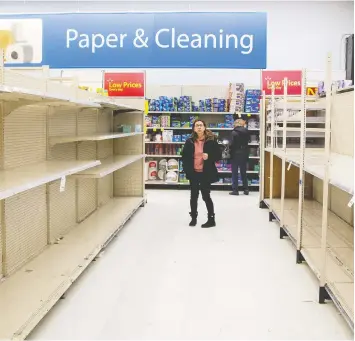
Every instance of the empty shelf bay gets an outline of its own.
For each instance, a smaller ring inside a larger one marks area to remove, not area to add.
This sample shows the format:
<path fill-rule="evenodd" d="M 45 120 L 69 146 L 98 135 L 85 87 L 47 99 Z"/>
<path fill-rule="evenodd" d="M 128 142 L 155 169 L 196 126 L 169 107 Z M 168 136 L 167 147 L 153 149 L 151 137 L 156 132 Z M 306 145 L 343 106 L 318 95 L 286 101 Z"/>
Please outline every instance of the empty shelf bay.
<path fill-rule="evenodd" d="M 144 201 L 144 197 L 126 197 L 113 199 L 94 213 L 84 222 L 80 224 L 64 237 L 59 243 L 48 246 L 42 253 L 13 275 L 0 284 L 0 340 L 24 339 L 29 333 L 45 315 L 50 308 L 54 305 L 97 255 L 100 251 L 115 235 L 126 222 L 141 205 Z"/>
<path fill-rule="evenodd" d="M 336 153 L 331 153 L 330 158 L 330 184 L 331 184 L 350 194 L 354 194 L 354 183 L 353 179 L 354 171 L 354 159 L 353 157 Z M 325 156 L 324 149 L 310 148 L 305 150 L 305 163 L 304 165 L 305 171 L 320 179 L 324 180 L 325 168 Z M 301 153 L 300 148 L 286 149 L 286 161 L 291 162 L 296 166 L 300 165 Z M 273 152 L 274 155 L 282 159 L 284 154 L 280 148 L 275 148 Z M 267 148 L 265 150 L 271 153 L 271 148 Z"/>
<path fill-rule="evenodd" d="M 99 165 L 100 161 L 47 161 L 36 164 L 0 171 L 0 200 L 4 199 L 33 188 L 51 182 L 87 169 Z"/>
<path fill-rule="evenodd" d="M 326 252 L 326 281 L 335 297 L 344 308 L 348 316 L 353 324 L 354 306 L 353 299 L 355 293 L 348 291 L 353 287 L 354 279 L 354 261 L 353 257 L 354 253 L 354 231 L 352 227 L 338 217 L 332 212 L 328 210 L 327 254 Z M 324 260 L 324 254 L 321 248 L 321 227 L 322 205 L 315 201 L 311 200 L 305 200 L 304 204 L 303 217 L 302 246 L 301 251 L 308 264 L 318 278 L 320 278 L 320 273 Z M 284 228 L 295 245 L 298 238 L 297 231 L 298 199 L 285 199 L 284 222 Z M 265 199 L 265 202 L 280 220 L 281 214 L 281 199 Z"/>
<path fill-rule="evenodd" d="M 97 134 L 78 136 L 61 136 L 51 137 L 50 139 L 50 143 L 51 145 L 67 143 L 75 142 L 88 141 L 99 141 L 111 139 L 115 139 L 129 137 L 143 134 L 143 132 L 134 132 L 132 133 L 119 133 L 101 134 Z"/>
<path fill-rule="evenodd" d="M 94 167 L 73 175 L 74 177 L 83 178 L 101 178 L 105 176 L 114 172 L 115 171 L 123 168 L 134 162 L 138 161 L 144 157 L 144 155 L 117 155 L 111 156 L 105 159 L 101 160 L 101 165 Z"/>

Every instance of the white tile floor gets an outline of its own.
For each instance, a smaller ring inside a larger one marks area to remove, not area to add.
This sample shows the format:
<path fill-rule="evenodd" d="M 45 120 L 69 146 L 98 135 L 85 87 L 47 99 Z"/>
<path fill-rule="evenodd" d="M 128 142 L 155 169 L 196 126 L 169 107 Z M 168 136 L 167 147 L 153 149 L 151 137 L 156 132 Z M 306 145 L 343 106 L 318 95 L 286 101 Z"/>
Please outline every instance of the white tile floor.
<path fill-rule="evenodd" d="M 207 339 L 211 340 L 232 339 L 284 339 L 293 340 L 318 339 L 327 340 L 353 339 L 353 335 L 331 302 L 322 306 L 317 303 L 317 282 L 307 265 L 295 265 L 295 251 L 289 241 L 278 239 L 279 231 L 275 224 L 269 223 L 267 211 L 258 208 L 258 195 L 232 197 L 226 192 L 213 192 L 216 209 L 217 227 L 210 229 L 188 228 L 189 192 L 185 190 L 177 191 L 148 191 L 148 204 L 134 216 L 117 238 L 101 256 L 70 289 L 65 299 L 59 302 L 30 336 L 31 340 L 96 339 L 149 339 L 188 340 Z M 205 209 L 201 199 L 199 224 L 206 220 Z"/>

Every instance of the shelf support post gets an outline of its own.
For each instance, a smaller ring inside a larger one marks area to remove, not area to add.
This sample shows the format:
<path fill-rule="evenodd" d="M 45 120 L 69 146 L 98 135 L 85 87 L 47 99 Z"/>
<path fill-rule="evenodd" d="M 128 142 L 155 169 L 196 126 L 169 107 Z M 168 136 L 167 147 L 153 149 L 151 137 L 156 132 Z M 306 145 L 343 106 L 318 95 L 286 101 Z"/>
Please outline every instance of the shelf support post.
<path fill-rule="evenodd" d="M 332 65 L 331 54 L 329 53 L 327 57 L 326 72 L 326 109 L 325 116 L 326 114 L 325 135 L 325 161 L 324 168 L 323 191 L 322 214 L 322 235 L 321 239 L 322 261 L 321 269 L 320 274 L 320 296 L 319 294 L 320 303 L 324 303 L 324 299 L 327 299 L 326 295 L 324 295 L 326 282 L 326 269 L 327 247 L 328 212 L 329 181 L 330 146 L 331 132 L 331 112 L 332 100 L 335 95 L 334 88 L 332 92 L 332 87 L 331 83 L 332 79 Z"/>
<path fill-rule="evenodd" d="M 2 247 L 2 253 L 0 256 L 2 260 L 2 268 L 0 274 L 6 276 L 7 272 L 6 241 L 6 231 L 5 208 L 5 199 L 0 200 L 0 218 L 1 238 L 0 242 Z M 3 101 L 0 101 L 0 170 L 4 170 L 4 135 L 5 137 L 4 128 L 5 130 L 4 124 L 5 110 Z M 2 71 L 1 64 L 0 66 L 0 72 Z M 1 84 L 1 78 L 0 81 Z"/>
<path fill-rule="evenodd" d="M 264 172 L 265 164 L 265 160 L 264 156 L 265 150 L 265 109 L 266 104 L 265 99 L 266 101 L 265 91 L 263 91 L 262 96 L 262 102 L 260 110 L 259 120 L 260 124 L 259 143 L 259 148 L 260 166 L 259 189 L 259 207 L 261 208 L 265 208 L 266 206 L 264 202 L 263 202 L 265 198 L 265 191 L 264 187 L 265 183 L 265 176 Z"/>
<path fill-rule="evenodd" d="M 284 213 L 285 193 L 285 189 L 286 167 L 286 133 L 287 117 L 286 119 L 287 111 L 287 106 L 288 84 L 288 79 L 284 77 L 284 92 L 283 96 L 284 100 L 283 111 L 283 135 L 282 150 L 283 154 L 282 161 L 282 168 L 281 189 L 281 206 L 280 225 L 280 229 L 283 229 L 285 225 L 284 222 Z M 280 237 L 283 236 L 283 235 L 280 230 Z"/>
<path fill-rule="evenodd" d="M 307 82 L 306 71 L 304 68 L 302 71 L 302 93 L 301 97 L 302 117 L 301 121 L 300 142 L 300 155 L 299 178 L 299 197 L 298 204 L 297 227 L 297 241 L 296 239 L 297 247 L 297 258 L 296 262 L 299 263 L 303 261 L 303 257 L 301 257 L 302 238 L 303 228 L 303 216 L 304 194 L 304 179 L 305 175 L 304 168 L 305 157 L 306 137 L 306 92 Z"/>
<path fill-rule="evenodd" d="M 272 221 L 273 215 L 272 211 L 273 209 L 273 181 L 274 161 L 274 132 L 275 116 L 274 118 L 275 112 L 275 85 L 273 84 L 271 89 L 272 93 L 271 98 L 271 142 L 270 163 L 270 175 L 269 182 L 270 186 L 269 193 L 270 198 L 269 217 L 269 221 Z"/>

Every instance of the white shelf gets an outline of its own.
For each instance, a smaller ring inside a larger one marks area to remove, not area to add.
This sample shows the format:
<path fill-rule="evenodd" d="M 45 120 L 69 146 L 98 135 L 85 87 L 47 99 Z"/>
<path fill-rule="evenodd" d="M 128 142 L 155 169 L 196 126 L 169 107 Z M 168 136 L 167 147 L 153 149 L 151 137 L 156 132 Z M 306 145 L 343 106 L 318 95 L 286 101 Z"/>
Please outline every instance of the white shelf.
<path fill-rule="evenodd" d="M 24 339 L 87 267 L 102 249 L 114 236 L 146 199 L 139 197 L 125 197 L 123 198 L 115 198 L 94 213 L 90 217 L 75 228 L 56 244 L 49 245 L 42 253 L 13 275 L 0 284 L 0 339 Z"/>
<path fill-rule="evenodd" d="M 101 165 L 86 170 L 73 175 L 73 177 L 84 178 L 101 178 L 116 171 L 129 165 L 143 158 L 146 155 L 114 155 L 116 156 L 111 156 L 105 159 L 101 160 Z"/>
<path fill-rule="evenodd" d="M 330 183 L 348 193 L 353 194 L 354 192 L 354 160 L 352 157 L 335 153 L 331 153 L 330 158 Z M 308 148 L 305 153 L 305 166 L 304 164 L 305 171 L 315 176 L 320 179 L 324 179 L 324 172 L 325 156 L 324 149 Z M 294 148 L 292 149 L 287 149 L 286 154 L 286 162 L 292 162 L 294 165 L 299 166 L 301 157 L 299 148 Z M 281 149 L 275 148 L 273 154 L 282 159 L 283 157 L 283 153 Z M 265 148 L 266 151 L 271 152 L 271 148 Z"/>
<path fill-rule="evenodd" d="M 94 102 L 100 105 L 104 108 L 109 108 L 114 110 L 131 111 L 141 111 L 141 110 L 133 108 L 129 106 L 122 104 L 117 103 L 116 101 L 107 97 L 103 96 L 103 98 L 95 100 Z"/>
<path fill-rule="evenodd" d="M 59 179 L 96 166 L 100 164 L 100 161 L 48 161 L 23 167 L 22 167 L 0 171 L 0 200 L 10 197 L 22 192 Z"/>
<path fill-rule="evenodd" d="M 306 117 L 306 124 L 325 124 L 325 117 Z M 286 123 L 298 123 L 300 124 L 302 119 L 301 117 L 289 117 L 286 119 Z M 276 120 L 275 118 L 275 123 L 279 124 L 283 124 L 283 118 L 279 116 Z M 268 124 L 272 124 L 272 122 L 268 120 L 267 123 Z"/>
<path fill-rule="evenodd" d="M 309 138 L 324 138 L 325 136 L 325 130 L 320 128 L 317 130 L 306 129 L 306 137 Z M 286 128 L 286 137 L 289 138 L 293 137 L 294 138 L 300 138 L 301 136 L 301 129 L 299 128 Z M 274 132 L 274 137 L 283 137 L 283 128 L 276 128 Z M 271 137 L 271 131 L 267 131 L 267 132 L 266 136 Z"/>
<path fill-rule="evenodd" d="M 43 92 L 30 89 L 21 88 L 12 86 L 0 85 L 0 99 L 7 101 L 20 101 L 24 100 L 36 102 L 36 105 L 41 105 L 41 103 L 45 105 L 62 105 L 60 106 L 68 105 L 84 107 L 93 108 L 102 108 L 99 104 L 89 101 L 77 100 L 70 97 L 62 96 L 59 94 L 54 95 Z"/>
<path fill-rule="evenodd" d="M 175 186 L 182 185 L 189 185 L 189 183 L 172 182 L 168 182 L 163 180 L 146 180 L 145 183 L 149 185 L 171 185 Z"/>
<path fill-rule="evenodd" d="M 314 101 L 307 101 L 306 104 L 306 110 L 309 111 L 319 111 L 324 110 L 326 109 L 326 105 L 324 100 L 318 100 Z M 298 110 L 302 110 L 302 103 L 299 101 L 288 101 L 286 106 L 287 110 L 292 110 L 296 111 Z M 284 100 L 279 100 L 275 102 L 275 110 L 282 110 L 284 107 Z M 271 110 L 271 104 L 270 103 L 267 110 Z"/>
<path fill-rule="evenodd" d="M 50 139 L 50 143 L 51 145 L 68 143 L 86 141 L 99 141 L 111 139 L 115 139 L 128 137 L 145 134 L 142 132 L 134 132 L 130 133 L 119 133 L 101 134 L 97 134 L 78 136 L 61 136 L 51 137 Z"/>

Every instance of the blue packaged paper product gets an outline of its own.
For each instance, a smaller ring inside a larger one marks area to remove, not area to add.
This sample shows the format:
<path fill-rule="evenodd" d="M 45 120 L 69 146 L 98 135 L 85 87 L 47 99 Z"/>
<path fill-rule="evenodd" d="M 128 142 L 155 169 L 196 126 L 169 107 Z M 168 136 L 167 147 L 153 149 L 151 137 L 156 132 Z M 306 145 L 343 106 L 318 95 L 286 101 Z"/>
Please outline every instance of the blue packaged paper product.
<path fill-rule="evenodd" d="M 190 121 L 182 121 L 181 123 L 181 127 L 187 128 L 191 127 Z"/>
<path fill-rule="evenodd" d="M 171 126 L 176 128 L 181 127 L 181 122 L 179 121 L 171 121 Z"/>
<path fill-rule="evenodd" d="M 159 116 L 152 116 L 152 123 L 153 125 L 160 124 L 160 120 Z"/>
<path fill-rule="evenodd" d="M 246 98 L 245 102 L 247 106 L 248 105 L 258 104 L 260 103 L 259 98 Z"/>
<path fill-rule="evenodd" d="M 189 118 L 190 123 L 191 127 L 192 125 L 195 121 L 199 119 L 199 116 L 197 115 L 191 115 Z"/>
<path fill-rule="evenodd" d="M 250 89 L 246 90 L 246 97 L 253 97 L 260 98 L 261 96 L 261 90 L 259 89 Z"/>
<path fill-rule="evenodd" d="M 173 135 L 173 142 L 181 142 L 182 140 L 182 136 L 180 135 Z"/>
<path fill-rule="evenodd" d="M 219 128 L 225 128 L 225 123 L 218 123 L 217 126 Z"/>
<path fill-rule="evenodd" d="M 205 112 L 206 110 L 205 101 L 203 100 L 199 100 L 199 111 L 201 112 Z"/>
<path fill-rule="evenodd" d="M 260 105 L 246 105 L 244 109 L 245 113 L 259 113 L 260 109 Z"/>

